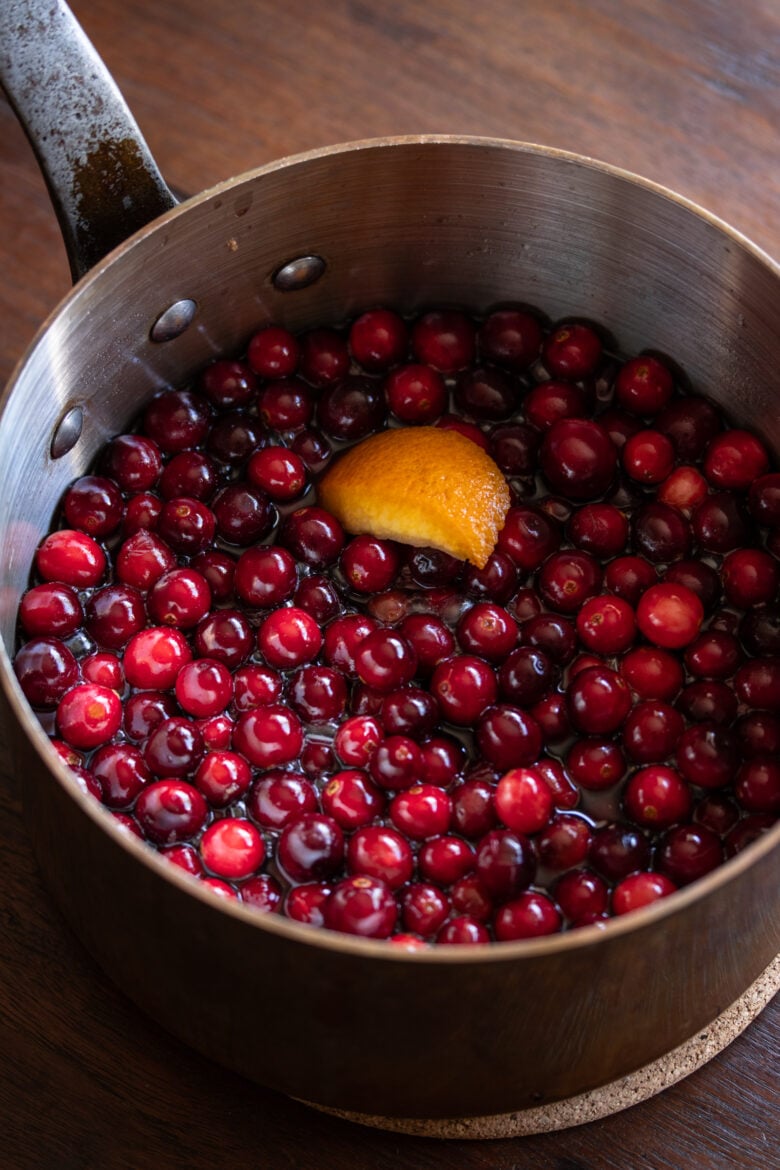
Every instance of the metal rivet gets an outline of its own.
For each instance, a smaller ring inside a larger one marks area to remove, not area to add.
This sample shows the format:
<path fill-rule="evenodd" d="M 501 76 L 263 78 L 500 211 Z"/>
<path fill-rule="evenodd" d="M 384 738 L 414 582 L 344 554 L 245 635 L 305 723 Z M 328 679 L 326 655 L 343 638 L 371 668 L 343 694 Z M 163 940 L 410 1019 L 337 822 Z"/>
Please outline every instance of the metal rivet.
<path fill-rule="evenodd" d="M 319 256 L 313 254 L 300 257 L 286 263 L 275 272 L 272 278 L 273 285 L 280 291 L 294 291 L 308 287 L 322 276 L 326 268 L 326 262 Z"/>
<path fill-rule="evenodd" d="M 82 433 L 84 417 L 82 407 L 73 407 L 64 414 L 55 427 L 52 438 L 50 449 L 51 459 L 57 459 L 68 453 L 75 445 Z"/>
<path fill-rule="evenodd" d="M 155 342 L 165 342 L 180 336 L 190 325 L 195 315 L 197 308 L 196 301 L 189 299 L 182 299 L 169 306 L 156 320 L 150 331 L 150 339 Z"/>

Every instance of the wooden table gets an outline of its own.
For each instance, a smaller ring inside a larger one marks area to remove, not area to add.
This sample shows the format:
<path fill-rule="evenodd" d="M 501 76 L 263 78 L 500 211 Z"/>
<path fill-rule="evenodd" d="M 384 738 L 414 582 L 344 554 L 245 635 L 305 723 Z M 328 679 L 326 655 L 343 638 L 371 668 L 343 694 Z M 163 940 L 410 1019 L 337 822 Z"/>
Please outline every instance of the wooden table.
<path fill-rule="evenodd" d="M 588 0 L 397 0 L 383 5 L 366 0 L 73 0 L 75 9 L 128 99 L 170 184 L 191 192 L 279 156 L 328 143 L 377 135 L 443 131 L 525 139 L 590 154 L 664 183 L 721 215 L 774 255 L 780 255 L 780 174 L 776 163 L 780 116 L 780 10 L 774 0 Z M 202 1167 L 411 1170 L 440 1167 L 577 1170 L 750 1167 L 778 1166 L 776 1111 L 780 1005 L 775 1003 L 720 1058 L 657 1098 L 582 1129 L 511 1141 L 447 1144 L 368 1131 L 322 1115 L 224 1072 L 162 1034 L 113 989 L 67 930 L 39 880 L 21 820 L 16 777 L 0 776 L 0 924 L 0 1164 L 8 1170 L 198 1170 Z M 5 379 L 37 327 L 69 287 L 59 233 L 30 150 L 8 107 L 0 103 L 0 214 L 3 225 L 0 294 L 0 375 Z"/>

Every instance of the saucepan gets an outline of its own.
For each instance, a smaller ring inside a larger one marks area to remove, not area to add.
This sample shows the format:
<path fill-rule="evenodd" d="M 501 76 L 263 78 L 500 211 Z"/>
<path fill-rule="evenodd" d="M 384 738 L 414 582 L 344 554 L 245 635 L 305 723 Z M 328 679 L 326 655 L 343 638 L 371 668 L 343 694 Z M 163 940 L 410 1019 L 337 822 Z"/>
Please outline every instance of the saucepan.
<path fill-rule="evenodd" d="M 434 136 L 371 140 L 317 150 L 261 167 L 177 205 L 111 82 L 63 3 L 53 0 L 4 0 L 1 55 L 5 87 L 32 137 L 53 194 L 77 283 L 39 332 L 3 394 L 0 432 L 2 690 L 14 764 L 40 869 L 71 925 L 111 978 L 149 1015 L 199 1051 L 265 1085 L 321 1105 L 388 1117 L 445 1118 L 499 1113 L 572 1096 L 614 1080 L 666 1053 L 714 1021 L 771 963 L 780 945 L 780 825 L 695 885 L 600 930 L 593 926 L 539 940 L 408 953 L 384 944 L 311 928 L 216 898 L 122 830 L 96 801 L 75 788 L 18 688 L 12 668 L 17 608 L 36 548 L 68 484 L 88 470 L 103 442 L 121 431 L 160 387 L 183 384 L 214 355 L 238 353 L 254 330 L 272 320 L 295 330 L 342 319 L 372 304 L 391 304 L 404 313 L 429 304 L 469 305 L 479 312 L 504 301 L 539 304 L 554 318 L 576 315 L 607 323 L 627 352 L 648 348 L 674 355 L 693 386 L 725 406 L 740 424 L 759 429 L 780 455 L 780 268 L 733 229 L 662 187 L 584 157 L 518 142 Z"/>

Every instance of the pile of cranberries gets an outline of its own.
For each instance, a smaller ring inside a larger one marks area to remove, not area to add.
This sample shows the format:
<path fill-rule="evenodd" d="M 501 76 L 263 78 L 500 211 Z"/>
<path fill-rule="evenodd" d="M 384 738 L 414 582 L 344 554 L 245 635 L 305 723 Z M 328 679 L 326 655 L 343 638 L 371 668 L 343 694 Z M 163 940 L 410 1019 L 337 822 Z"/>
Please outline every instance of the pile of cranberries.
<path fill-rule="evenodd" d="M 18 681 L 75 780 L 127 828 L 218 895 L 313 925 L 391 941 L 409 948 L 522 939 L 601 922 L 659 899 L 711 871 L 775 823 L 780 805 L 780 480 L 759 437 L 729 425 L 711 401 L 684 390 L 670 361 L 648 352 L 620 363 L 605 350 L 599 329 L 581 320 L 550 324 L 536 311 L 510 306 L 479 319 L 457 310 L 427 311 L 409 322 L 389 309 L 368 310 L 343 329 L 317 328 L 298 337 L 275 325 L 257 331 L 242 358 L 214 360 L 188 388 L 164 391 L 147 405 L 136 431 L 117 436 L 65 495 L 55 529 L 42 541 L 19 613 Z M 513 501 L 496 548 L 483 570 L 436 551 L 347 533 L 317 502 L 317 479 L 340 450 L 387 426 L 454 427 L 487 450 L 508 479 Z"/>

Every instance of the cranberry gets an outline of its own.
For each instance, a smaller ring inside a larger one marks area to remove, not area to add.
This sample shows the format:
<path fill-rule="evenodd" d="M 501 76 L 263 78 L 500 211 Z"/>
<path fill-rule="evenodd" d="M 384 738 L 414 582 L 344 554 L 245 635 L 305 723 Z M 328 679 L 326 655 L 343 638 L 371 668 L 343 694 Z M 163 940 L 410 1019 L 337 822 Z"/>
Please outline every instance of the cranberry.
<path fill-rule="evenodd" d="M 780 753 L 780 718 L 768 712 L 750 711 L 742 715 L 737 722 L 735 729 L 738 735 L 743 755 L 749 757 L 766 754 L 771 755 Z"/>
<path fill-rule="evenodd" d="M 742 643 L 750 654 L 761 656 L 780 656 L 780 605 L 766 605 L 744 615 L 740 623 L 739 632 Z"/>
<path fill-rule="evenodd" d="M 498 365 L 515 372 L 520 372 L 528 368 L 538 357 L 542 342 L 542 330 L 536 317 L 527 310 L 507 308 L 495 310 L 486 317 L 478 332 L 478 346 L 482 356 Z"/>
<path fill-rule="evenodd" d="M 245 463 L 256 449 L 264 444 L 266 440 L 265 430 L 256 417 L 243 411 L 233 411 L 219 417 L 210 427 L 206 442 L 206 448 L 210 455 L 221 464 L 229 466 Z M 264 409 L 260 415 L 265 422 L 266 414 Z"/>
<path fill-rule="evenodd" d="M 629 523 L 624 513 L 614 505 L 606 503 L 589 503 L 574 512 L 568 526 L 568 535 L 573 544 L 579 548 L 601 559 L 607 560 L 620 554 L 625 548 L 629 532 Z"/>
<path fill-rule="evenodd" d="M 518 423 L 509 423 L 493 428 L 490 435 L 489 450 L 496 464 L 507 477 L 520 477 L 529 478 L 534 475 L 536 468 L 536 457 L 540 439 L 539 433 L 529 425 Z"/>
<path fill-rule="evenodd" d="M 253 370 L 243 362 L 229 359 L 219 359 L 204 368 L 199 380 L 199 391 L 216 407 L 226 409 L 246 405 L 250 402 L 256 392 L 257 384 Z"/>
<path fill-rule="evenodd" d="M 584 862 L 587 857 L 592 835 L 592 827 L 588 821 L 580 815 L 564 812 L 556 814 L 542 830 L 536 842 L 540 863 L 547 868 L 558 872 L 572 868 Z"/>
<path fill-rule="evenodd" d="M 654 422 L 659 430 L 668 435 L 674 444 L 680 460 L 684 462 L 694 462 L 703 454 L 709 442 L 722 428 L 721 417 L 714 404 L 700 397 L 690 395 L 669 402 Z"/>
<path fill-rule="evenodd" d="M 675 509 L 661 503 L 648 503 L 641 506 L 633 519 L 632 526 L 634 544 L 637 551 L 646 559 L 654 564 L 665 563 L 687 557 L 691 548 L 691 528 L 686 518 Z"/>
<path fill-rule="evenodd" d="M 248 663 L 236 670 L 233 676 L 233 695 L 232 710 L 236 713 L 246 712 L 254 708 L 277 702 L 281 698 L 283 687 L 283 680 L 281 675 L 267 666 L 253 663 Z"/>
<path fill-rule="evenodd" d="M 738 669 L 734 681 L 735 693 L 743 703 L 752 708 L 780 712 L 780 657 L 768 657 L 755 659 L 745 663 Z"/>
<path fill-rule="evenodd" d="M 393 828 L 374 825 L 357 829 L 350 838 L 347 850 L 347 865 L 350 872 L 380 879 L 392 890 L 396 890 L 408 882 L 413 872 L 414 862 L 409 842 Z"/>
<path fill-rule="evenodd" d="M 125 537 L 129 536 L 142 529 L 153 531 L 156 529 L 163 506 L 162 500 L 152 492 L 136 493 L 128 500 L 125 508 L 122 526 L 122 531 Z"/>
<path fill-rule="evenodd" d="M 465 753 L 462 744 L 452 738 L 439 735 L 423 741 L 420 746 L 422 757 L 421 777 L 424 782 L 447 788 L 454 782 L 461 770 Z"/>
<path fill-rule="evenodd" d="M 427 840 L 422 846 L 418 855 L 418 869 L 422 878 L 446 887 L 451 885 L 473 870 L 475 862 L 474 847 L 461 838 L 451 835 L 444 835 Z"/>
<path fill-rule="evenodd" d="M 235 669 L 248 658 L 254 644 L 254 639 L 250 625 L 245 616 L 237 610 L 223 609 L 212 612 L 201 620 L 195 631 L 195 648 L 200 656 L 215 659 L 231 669 Z"/>
<path fill-rule="evenodd" d="M 173 717 L 164 720 L 158 724 L 152 732 L 144 747 L 144 759 L 151 771 L 161 777 L 173 776 L 182 777 L 192 773 L 198 765 L 203 754 L 202 738 L 196 726 L 187 718 Z"/>
<path fill-rule="evenodd" d="M 622 725 L 631 707 L 631 694 L 628 686 L 621 675 L 607 667 L 591 666 L 576 675 L 567 688 L 567 709 L 569 717 L 576 730 L 593 735 L 607 734 L 615 731 Z"/>
<path fill-rule="evenodd" d="M 201 734 L 206 752 L 219 751 L 226 751 L 232 749 L 233 720 L 230 715 L 224 712 L 211 717 L 196 720 L 196 724 Z"/>
<path fill-rule="evenodd" d="M 693 819 L 699 824 L 724 837 L 739 819 L 740 811 L 736 803 L 723 793 L 709 793 L 697 801 Z"/>
<path fill-rule="evenodd" d="M 776 596 L 780 582 L 780 567 L 774 557 L 760 549 L 742 549 L 730 552 L 724 559 L 721 570 L 721 574 L 725 595 L 730 604 L 745 609 L 772 601 Z"/>
<path fill-rule="evenodd" d="M 215 490 L 217 481 L 215 466 L 209 457 L 198 451 L 185 451 L 174 456 L 165 467 L 160 480 L 159 489 L 163 499 L 169 501 L 178 497 L 198 500 L 202 502 L 208 500 Z"/>
<path fill-rule="evenodd" d="M 393 583 L 400 568 L 401 558 L 393 543 L 366 535 L 359 535 L 347 544 L 341 555 L 341 568 L 349 585 L 358 592 L 364 594 L 379 593 L 389 588 Z"/>
<path fill-rule="evenodd" d="M 681 466 L 670 472 L 658 489 L 657 496 L 659 502 L 677 509 L 688 515 L 705 499 L 708 491 L 707 481 L 695 467 L 689 466 Z"/>
<path fill-rule="evenodd" d="M 618 884 L 613 891 L 612 904 L 614 915 L 621 915 L 639 909 L 673 893 L 677 888 L 674 882 L 664 875 L 658 873 L 644 872 L 630 875 Z"/>
<path fill-rule="evenodd" d="M 300 348 L 295 336 L 286 329 L 270 324 L 256 332 L 250 340 L 247 351 L 247 359 L 253 371 L 265 378 L 276 378 L 287 377 L 295 372 L 300 354 Z"/>
<path fill-rule="evenodd" d="M 758 438 L 748 431 L 734 429 L 726 431 L 714 437 L 708 445 L 704 455 L 704 472 L 708 480 L 717 488 L 747 490 L 755 480 L 767 473 L 769 469 L 769 457 L 765 446 Z"/>
<path fill-rule="evenodd" d="M 440 418 L 447 406 L 447 389 L 441 375 L 429 366 L 418 364 L 407 364 L 395 370 L 387 376 L 384 388 L 388 406 L 392 412 L 400 421 L 410 425 L 430 424 Z"/>
<path fill-rule="evenodd" d="M 283 894 L 281 886 L 274 878 L 267 874 L 259 874 L 242 882 L 240 889 L 240 897 L 242 902 L 249 905 L 254 909 L 266 913 L 276 913 L 281 912 Z"/>
<path fill-rule="evenodd" d="M 187 390 L 169 390 L 154 398 L 148 405 L 144 413 L 143 426 L 145 433 L 163 452 L 173 453 L 197 446 L 205 439 L 210 420 L 210 412 L 208 402 L 199 395 Z M 144 488 L 153 485 L 144 483 Z"/>
<path fill-rule="evenodd" d="M 231 483 L 220 489 L 213 498 L 211 506 L 215 518 L 217 531 L 223 540 L 233 545 L 244 547 L 261 539 L 271 531 L 275 522 L 275 511 L 266 494 L 251 486 Z"/>
<path fill-rule="evenodd" d="M 534 877 L 536 864 L 532 846 L 525 836 L 510 829 L 495 829 L 484 835 L 477 848 L 475 863 L 475 870 L 489 895 L 502 900 L 513 898 L 529 885 Z"/>
<path fill-rule="evenodd" d="M 452 803 L 449 797 L 438 787 L 428 784 L 417 784 L 397 794 L 392 800 L 389 807 L 390 818 L 395 828 L 407 837 L 417 841 L 446 833 L 449 829 L 452 813 Z"/>
<path fill-rule="evenodd" d="M 521 630 L 521 641 L 528 646 L 542 651 L 546 657 L 534 667 L 534 671 L 546 674 L 546 683 L 553 684 L 556 676 L 550 670 L 549 662 L 559 665 L 565 665 L 574 658 L 578 645 L 576 627 L 572 619 L 547 613 L 541 613 L 524 621 Z M 507 658 L 507 665 L 510 660 L 519 664 L 523 661 L 515 652 Z"/>
<path fill-rule="evenodd" d="M 450 903 L 442 891 L 434 884 L 417 882 L 410 885 L 403 891 L 401 912 L 404 926 L 409 930 L 425 937 L 429 937 L 436 934 L 447 919 L 450 909 Z"/>
<path fill-rule="evenodd" d="M 202 575 L 191 569 L 172 569 L 161 576 L 150 589 L 147 598 L 147 607 L 151 620 L 158 624 L 186 629 L 196 626 L 209 611 L 211 603 L 211 594 L 206 580 Z"/>
<path fill-rule="evenodd" d="M 94 683 L 121 693 L 124 688 L 125 680 L 121 659 L 115 655 L 107 652 L 98 652 L 82 658 L 80 663 L 82 680 L 86 682 Z"/>
<path fill-rule="evenodd" d="M 54 581 L 80 589 L 95 585 L 102 577 L 106 568 L 106 556 L 99 544 L 90 536 L 85 533 L 70 529 L 63 529 L 49 534 L 38 548 L 35 558 L 36 570 L 45 581 Z"/>
<path fill-rule="evenodd" d="M 139 749 L 127 744 L 109 744 L 98 749 L 90 761 L 90 771 L 100 782 L 104 804 L 113 809 L 126 809 L 131 807 L 146 784 L 150 782 L 152 777 Z"/>
<path fill-rule="evenodd" d="M 153 532 L 141 530 L 128 537 L 120 548 L 116 558 L 116 575 L 119 581 L 142 591 L 148 590 L 164 573 L 174 568 L 176 564 L 175 554 L 169 546 Z"/>
<path fill-rule="evenodd" d="M 607 433 L 598 423 L 588 420 L 568 418 L 556 421 L 545 434 L 540 450 L 540 463 L 543 474 L 553 491 L 575 501 L 592 499 L 605 493 L 613 481 L 617 465 L 617 452 Z"/>
<path fill-rule="evenodd" d="M 684 681 L 683 671 L 678 659 L 665 650 L 655 647 L 643 646 L 632 650 L 621 660 L 619 670 L 630 686 L 641 699 L 670 701 L 679 693 Z"/>
<path fill-rule="evenodd" d="M 316 506 L 309 506 L 297 510 L 286 518 L 279 533 L 279 543 L 290 551 L 296 559 L 315 569 L 321 569 L 334 562 L 338 557 L 344 544 L 344 532 L 338 520 L 324 509 Z"/>
<path fill-rule="evenodd" d="M 297 582 L 296 566 L 292 556 L 284 548 L 259 546 L 248 549 L 241 554 L 235 567 L 234 586 L 237 596 L 249 607 L 268 608 L 279 605 L 291 597 Z"/>
<path fill-rule="evenodd" d="M 273 703 L 244 712 L 240 717 L 234 730 L 234 745 L 254 766 L 264 768 L 292 762 L 299 754 L 303 745 L 303 731 L 299 720 L 291 708 L 279 703 Z"/>
<path fill-rule="evenodd" d="M 643 354 L 624 363 L 618 372 L 615 382 L 615 396 L 620 406 L 633 414 L 645 416 L 658 414 L 668 403 L 673 393 L 674 385 L 672 373 L 660 360 L 650 355 Z"/>
<path fill-rule="evenodd" d="M 292 453 L 300 457 L 311 474 L 317 474 L 325 469 L 333 454 L 333 449 L 327 438 L 320 431 L 310 427 L 298 431 L 292 439 L 290 446 Z"/>
<path fill-rule="evenodd" d="M 446 374 L 454 373 L 470 365 L 474 357 L 476 345 L 475 328 L 467 314 L 452 310 L 427 312 L 415 322 L 412 329 L 411 342 L 413 354 L 418 361 Z"/>
<path fill-rule="evenodd" d="M 349 614 L 332 621 L 325 630 L 323 647 L 325 658 L 328 664 L 348 675 L 355 675 L 356 671 L 355 657 L 362 641 L 370 634 L 378 629 L 377 623 L 372 618 L 357 614 Z"/>
<path fill-rule="evenodd" d="M 503 660 L 517 642 L 518 632 L 517 624 L 504 608 L 489 602 L 479 602 L 465 613 L 458 624 L 456 632 L 459 644 L 466 653 L 480 656 L 492 662 L 497 662 Z"/>
<path fill-rule="evenodd" d="M 566 708 L 565 697 L 561 692 L 552 692 L 532 705 L 530 712 L 541 728 L 544 744 L 549 747 L 562 745 L 571 735 L 571 729 Z"/>
<path fill-rule="evenodd" d="M 403 735 L 418 739 L 434 730 L 439 718 L 439 710 L 435 700 L 429 692 L 417 687 L 408 686 L 389 693 L 383 700 L 381 711 L 382 724 L 388 735 Z"/>
<path fill-rule="evenodd" d="M 416 671 L 417 659 L 412 646 L 392 630 L 378 629 L 367 634 L 359 643 L 355 652 L 355 670 L 361 680 L 370 687 L 383 692 L 394 690 L 410 681 Z"/>
<path fill-rule="evenodd" d="M 327 577 L 316 575 L 302 578 L 298 583 L 293 596 L 294 604 L 309 613 L 315 618 L 321 626 L 325 625 L 341 611 L 341 604 L 339 596 L 331 581 Z M 277 553 L 285 551 L 277 549 Z"/>
<path fill-rule="evenodd" d="M 634 872 L 647 869 L 650 858 L 650 846 L 646 838 L 632 826 L 620 822 L 597 829 L 591 842 L 589 853 L 589 861 L 591 866 L 608 881 L 614 882 L 619 881 Z"/>
<path fill-rule="evenodd" d="M 398 915 L 398 908 L 393 894 L 382 880 L 366 875 L 361 874 L 341 880 L 323 904 L 323 922 L 327 928 L 364 937 L 386 939 L 393 933 Z"/>
<path fill-rule="evenodd" d="M 707 552 L 718 553 L 726 553 L 750 543 L 750 530 L 748 522 L 740 503 L 731 492 L 721 491 L 708 495 L 694 511 L 691 520 L 691 526 L 694 537 L 701 549 Z"/>
<path fill-rule="evenodd" d="M 537 578 L 539 590 L 548 607 L 565 614 L 577 612 L 588 598 L 598 593 L 602 582 L 602 571 L 596 559 L 587 552 L 575 550 L 565 550 L 551 554 L 542 565 Z"/>
<path fill-rule="evenodd" d="M 289 890 L 284 903 L 284 912 L 290 919 L 308 924 L 317 927 L 321 927 L 325 924 L 323 910 L 325 902 L 331 891 L 331 887 L 325 883 L 313 882 L 300 885 Z"/>
<path fill-rule="evenodd" d="M 525 891 L 517 898 L 502 905 L 496 914 L 494 928 L 497 941 L 513 941 L 519 939 L 539 937 L 558 932 L 562 929 L 562 915 L 550 897 L 539 891 Z"/>
<path fill-rule="evenodd" d="M 81 605 L 76 590 L 68 585 L 53 582 L 38 585 L 28 590 L 22 598 L 19 611 L 20 622 L 26 634 L 30 637 L 43 637 L 66 638 L 81 626 L 84 619 Z M 144 607 L 141 602 L 141 613 Z"/>
<path fill-rule="evenodd" d="M 121 493 L 113 480 L 98 476 L 84 476 L 77 480 L 66 492 L 63 502 L 64 519 L 71 528 L 80 530 L 96 538 L 105 537 L 116 530 L 122 518 L 123 504 Z"/>
<path fill-rule="evenodd" d="M 618 744 L 611 740 L 595 736 L 590 736 L 576 742 L 570 747 L 566 760 L 566 764 L 573 780 L 581 787 L 590 791 L 597 791 L 613 787 L 626 773 L 626 760 Z"/>
<path fill-rule="evenodd" d="M 457 655 L 441 662 L 434 670 L 430 686 L 431 692 L 437 700 L 444 716 L 449 722 L 466 726 L 473 724 L 484 710 L 495 702 L 498 688 L 495 674 L 489 665 L 480 658 L 469 655 Z"/>
<path fill-rule="evenodd" d="M 136 742 L 144 742 L 155 728 L 164 720 L 176 714 L 178 709 L 172 695 L 152 690 L 131 695 L 127 700 L 124 713 L 123 726 L 126 736 Z"/>
<path fill-rule="evenodd" d="M 727 835 L 724 850 L 726 857 L 733 857 L 758 839 L 778 822 L 776 816 L 768 814 L 754 814 L 742 818 Z"/>
<path fill-rule="evenodd" d="M 366 378 L 352 377 L 340 383 L 329 387 L 324 391 L 317 405 L 317 422 L 324 432 L 337 441 L 355 441 L 364 438 L 380 428 L 385 418 L 385 404 L 379 385 Z"/>
<path fill-rule="evenodd" d="M 118 436 L 109 442 L 101 458 L 101 469 L 104 475 L 115 481 L 121 490 L 129 492 L 143 492 L 155 486 L 162 469 L 162 461 L 159 446 L 150 438 L 132 433 Z"/>
<path fill-rule="evenodd" d="M 497 768 L 503 770 L 533 763 L 539 756 L 542 746 L 542 734 L 539 725 L 532 717 L 519 708 L 506 705 L 499 705 L 487 709 L 478 721 L 476 735 L 482 756 Z"/>
<path fill-rule="evenodd" d="M 698 596 L 685 586 L 668 583 L 660 583 L 650 587 L 640 600 L 637 609 L 637 623 L 642 634 L 655 645 L 668 649 L 679 649 L 690 644 L 698 634 L 704 615 L 704 609 Z"/>
<path fill-rule="evenodd" d="M 204 867 L 199 855 L 193 845 L 181 844 L 171 846 L 162 850 L 161 854 L 167 861 L 195 877 L 204 877 Z M 136 823 L 132 822 L 135 826 L 138 835 L 143 839 L 143 834 Z"/>
<path fill-rule="evenodd" d="M 467 915 L 459 915 L 447 921 L 436 936 L 436 945 L 465 945 L 484 944 L 490 942 L 490 935 L 486 927 L 479 921 Z"/>
<path fill-rule="evenodd" d="M 229 672 L 225 665 L 214 659 L 203 658 L 184 665 L 177 676 L 175 685 L 176 697 L 183 710 L 198 718 L 208 718 L 223 711 L 231 700 L 233 693 L 233 681 Z"/>
<path fill-rule="evenodd" d="M 342 830 L 332 818 L 315 812 L 306 812 L 298 815 L 284 826 L 278 842 L 277 856 L 280 866 L 293 882 L 306 882 L 325 879 L 336 874 L 341 867 L 344 854 L 344 840 Z"/>
<path fill-rule="evenodd" d="M 120 699 L 114 691 L 106 687 L 90 683 L 73 686 L 59 701 L 56 713 L 56 724 L 58 733 L 64 741 L 75 748 L 88 749 L 96 747 L 109 741 L 120 728 L 122 720 L 122 708 Z"/>
<path fill-rule="evenodd" d="M 766 756 L 758 756 L 745 762 L 739 770 L 734 787 L 735 794 L 742 807 L 752 813 L 780 813 L 780 764 L 773 758 Z"/>
<path fill-rule="evenodd" d="M 450 657 L 455 647 L 454 637 L 443 622 L 436 618 L 426 614 L 411 614 L 403 619 L 397 632 L 410 644 L 417 656 L 419 673 L 429 674 L 445 658 Z"/>
<path fill-rule="evenodd" d="M 724 857 L 722 844 L 715 833 L 701 825 L 681 825 L 669 830 L 662 840 L 658 861 L 660 871 L 678 885 L 686 885 L 703 876 L 722 863 Z"/>
<path fill-rule="evenodd" d="M 479 778 L 465 780 L 452 794 L 453 826 L 465 837 L 472 839 L 481 838 L 497 824 L 497 818 L 493 798 L 494 789 L 493 785 Z"/>
<path fill-rule="evenodd" d="M 683 689 L 676 701 L 677 708 L 687 719 L 693 722 L 711 721 L 726 726 L 730 725 L 736 717 L 738 708 L 737 698 L 729 686 L 719 681 L 702 680 L 690 684 Z"/>
<path fill-rule="evenodd" d="M 577 631 L 583 644 L 587 649 L 607 657 L 625 652 L 632 644 L 636 633 L 636 623 L 633 609 L 625 600 L 608 594 L 587 599 L 577 614 L 576 623 Z"/>
<path fill-rule="evenodd" d="M 697 677 L 704 677 L 725 679 L 732 676 L 742 660 L 742 654 L 738 640 L 733 635 L 715 630 L 709 630 L 701 633 L 686 649 L 684 656 L 685 663 L 690 673 Z"/>
<path fill-rule="evenodd" d="M 675 459 L 675 451 L 671 440 L 665 435 L 656 430 L 646 429 L 637 432 L 628 438 L 622 450 L 622 463 L 626 472 L 631 479 L 646 485 L 658 484 L 667 479 L 674 467 Z"/>
<path fill-rule="evenodd" d="M 757 523 L 774 530 L 780 523 L 780 472 L 771 472 L 755 479 L 749 488 L 748 499 L 748 510 Z"/>
<path fill-rule="evenodd" d="M 537 384 L 529 391 L 523 402 L 523 411 L 529 423 L 543 432 L 561 418 L 583 418 L 586 413 L 585 397 L 581 389 L 573 383 L 553 380 L 549 380 Z"/>
<path fill-rule="evenodd" d="M 323 811 L 345 830 L 353 830 L 368 824 L 383 811 L 385 800 L 384 795 L 365 773 L 356 769 L 348 769 L 336 773 L 328 781 L 322 791 L 321 798 Z"/>
<path fill-rule="evenodd" d="M 247 799 L 247 810 L 252 818 L 262 827 L 275 830 L 282 829 L 301 814 L 317 811 L 317 796 L 315 788 L 304 774 L 272 769 L 254 781 Z"/>
<path fill-rule="evenodd" d="M 556 523 L 533 507 L 527 506 L 510 507 L 498 539 L 498 550 L 508 557 L 520 569 L 529 572 L 536 570 L 549 555 L 557 550 L 561 541 L 560 531 Z"/>
<path fill-rule="evenodd" d="M 197 768 L 194 778 L 195 785 L 213 808 L 225 808 L 241 797 L 248 791 L 251 781 L 251 772 L 245 758 L 229 750 L 210 750 L 203 758 Z"/>
<path fill-rule="evenodd" d="M 314 618 L 305 611 L 294 607 L 283 607 L 272 612 L 264 619 L 258 629 L 257 638 L 258 648 L 270 666 L 282 669 L 288 669 L 310 661 L 318 654 L 322 644 L 322 635 Z"/>
<path fill-rule="evenodd" d="M 300 341 L 301 348 L 299 370 L 302 376 L 316 388 L 328 387 L 341 381 L 348 372 L 350 360 L 347 344 L 343 337 L 333 329 L 319 328 L 309 332 Z"/>
<path fill-rule="evenodd" d="M 543 344 L 542 351 L 543 360 L 547 368 L 554 376 L 575 380 L 587 377 L 595 372 L 601 358 L 602 348 L 601 341 L 594 329 L 583 322 L 566 322 L 559 325 L 548 335 Z"/>
<path fill-rule="evenodd" d="M 238 899 L 238 894 L 236 888 L 227 882 L 215 877 L 204 877 L 200 879 L 201 886 L 209 890 L 210 893 L 221 899 Z"/>
<path fill-rule="evenodd" d="M 208 825 L 198 846 L 205 865 L 210 872 L 228 880 L 239 880 L 250 876 L 259 868 L 265 858 L 265 844 L 260 833 L 252 823 L 242 818 L 226 817 Z"/>
<path fill-rule="evenodd" d="M 314 415 L 315 401 L 311 389 L 303 382 L 296 378 L 269 381 L 259 393 L 257 402 L 259 415 L 264 425 L 270 429 L 278 431 L 298 430 L 310 423 Z"/>
<path fill-rule="evenodd" d="M 498 421 L 508 419 L 516 407 L 517 394 L 514 386 L 507 375 L 495 367 L 478 367 L 473 367 L 459 375 L 456 381 L 454 396 L 455 403 L 462 412 L 480 421 Z"/>
<path fill-rule="evenodd" d="M 298 498 L 306 488 L 307 472 L 306 466 L 301 456 L 286 448 L 278 446 L 269 446 L 255 452 L 249 460 L 246 470 L 247 477 L 252 485 L 265 493 L 275 502 L 288 502 Z"/>
<path fill-rule="evenodd" d="M 86 628 L 90 634 L 100 645 L 115 649 L 123 647 L 133 635 L 139 632 L 145 626 L 146 618 L 142 595 L 136 590 L 126 585 L 109 585 L 99 590 L 90 597 L 86 607 Z"/>
<path fill-rule="evenodd" d="M 635 607 L 646 590 L 658 580 L 656 568 L 642 557 L 628 555 L 619 557 L 607 564 L 604 573 L 604 586 L 613 593 Z"/>
<path fill-rule="evenodd" d="M 408 788 L 420 782 L 422 767 L 422 755 L 419 746 L 409 737 L 398 735 L 393 735 L 382 739 L 371 755 L 369 761 L 369 770 L 373 778 L 382 788 L 395 790 Z"/>
<path fill-rule="evenodd" d="M 640 769 L 630 777 L 623 794 L 624 809 L 637 825 L 651 827 L 665 827 L 686 820 L 692 808 L 692 796 L 687 783 L 674 769 L 661 765 L 652 765 Z"/>
<path fill-rule="evenodd" d="M 549 824 L 553 811 L 553 794 L 543 778 L 535 769 L 517 766 L 504 774 L 497 786 L 494 797 L 496 810 L 500 819 L 506 827 L 524 834 L 531 834 L 537 832 Z"/>
<path fill-rule="evenodd" d="M 622 741 L 627 755 L 633 762 L 644 764 L 659 762 L 666 759 L 672 755 L 684 730 L 684 722 L 678 711 L 667 703 L 656 700 L 646 700 L 635 705 L 625 720 L 622 731 Z"/>
<path fill-rule="evenodd" d="M 191 784 L 179 779 L 163 779 L 148 784 L 139 795 L 135 805 L 134 814 L 146 837 L 157 845 L 171 845 L 190 840 L 196 836 L 206 822 L 208 809 L 205 799 Z"/>

